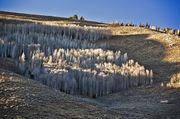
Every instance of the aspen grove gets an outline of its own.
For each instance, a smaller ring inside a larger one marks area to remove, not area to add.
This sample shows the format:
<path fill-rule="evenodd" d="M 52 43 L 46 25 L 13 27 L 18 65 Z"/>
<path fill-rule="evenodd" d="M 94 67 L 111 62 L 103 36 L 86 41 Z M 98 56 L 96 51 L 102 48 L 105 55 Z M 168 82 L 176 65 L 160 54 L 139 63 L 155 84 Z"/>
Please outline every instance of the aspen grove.
<path fill-rule="evenodd" d="M 103 39 L 109 39 L 111 36 L 111 32 L 107 28 L 103 27 L 82 26 L 76 25 L 65 25 L 67 24 L 60 25 L 40 24 L 30 23 L 18 24 L 6 23 L 0 22 L 0 58 L 10 58 L 16 61 L 19 73 L 27 77 L 31 78 L 40 82 L 48 86 L 67 93 L 70 94 L 75 94 L 88 96 L 93 97 L 101 96 L 127 89 L 131 87 L 135 87 L 143 85 L 148 85 L 153 83 L 153 74 L 152 70 L 149 70 L 139 64 L 133 60 L 128 58 L 127 53 L 124 54 L 119 51 L 114 51 L 108 50 L 108 44 L 95 45 L 95 41 Z"/>

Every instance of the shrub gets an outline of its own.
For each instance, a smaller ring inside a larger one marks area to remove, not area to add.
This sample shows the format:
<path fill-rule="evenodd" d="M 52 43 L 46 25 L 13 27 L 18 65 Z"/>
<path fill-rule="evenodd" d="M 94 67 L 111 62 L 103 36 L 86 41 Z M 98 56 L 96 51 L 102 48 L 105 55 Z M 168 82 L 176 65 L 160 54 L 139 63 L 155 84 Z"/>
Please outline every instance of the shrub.
<path fill-rule="evenodd" d="M 82 15 L 80 18 L 81 21 L 85 21 L 85 19 Z"/>
<path fill-rule="evenodd" d="M 70 16 L 69 19 L 74 20 L 78 20 L 78 15 L 75 14 L 74 16 Z"/>

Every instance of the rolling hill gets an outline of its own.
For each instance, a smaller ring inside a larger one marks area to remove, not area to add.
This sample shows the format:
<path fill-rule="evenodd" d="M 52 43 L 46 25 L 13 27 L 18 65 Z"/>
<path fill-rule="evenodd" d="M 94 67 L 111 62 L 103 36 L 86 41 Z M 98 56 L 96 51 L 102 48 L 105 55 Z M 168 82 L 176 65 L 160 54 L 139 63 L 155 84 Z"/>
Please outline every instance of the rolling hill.
<path fill-rule="evenodd" d="M 44 85 L 38 82 L 14 73 L 19 73 L 17 70 L 16 61 L 9 58 L 0 58 L 0 118 L 44 118 L 75 118 L 79 119 L 87 118 L 92 119 L 96 118 L 119 119 L 123 118 L 132 119 L 140 118 L 159 119 L 170 119 L 168 118 L 176 119 L 180 118 L 180 95 L 179 84 L 178 80 L 175 84 L 168 85 L 172 77 L 180 72 L 180 37 L 170 34 L 158 32 L 150 29 L 133 26 L 135 27 L 127 26 L 113 27 L 108 24 L 88 21 L 73 21 L 65 18 L 37 15 L 31 15 L 18 13 L 4 12 L 0 12 L 0 22 L 3 24 L 28 24 L 32 23 L 49 25 L 74 24 L 82 26 L 87 25 L 87 26 L 106 27 L 112 34 L 112 36 L 105 39 L 101 39 L 91 42 L 97 45 L 108 44 L 108 50 L 116 51 L 120 50 L 123 54 L 127 52 L 129 59 L 133 59 L 148 69 L 152 69 L 154 74 L 154 81 L 153 85 L 143 85 L 139 87 L 133 87 L 127 90 L 123 90 L 119 92 L 110 94 L 100 97 L 95 98 L 95 99 L 84 96 L 76 95 L 69 95 Z"/>

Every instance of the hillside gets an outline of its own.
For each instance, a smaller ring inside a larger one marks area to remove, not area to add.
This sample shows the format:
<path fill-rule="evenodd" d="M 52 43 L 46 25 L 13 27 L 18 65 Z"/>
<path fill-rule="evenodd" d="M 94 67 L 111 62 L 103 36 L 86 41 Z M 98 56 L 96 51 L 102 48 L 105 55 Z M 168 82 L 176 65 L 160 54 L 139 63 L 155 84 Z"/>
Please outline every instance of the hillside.
<path fill-rule="evenodd" d="M 13 59 L 9 56 L 5 58 L 0 58 L 0 117 L 3 118 L 76 118 L 88 118 L 92 119 L 97 118 L 117 119 L 121 118 L 134 119 L 140 118 L 157 119 L 176 119 L 180 118 L 180 101 L 179 79 L 176 84 L 166 87 L 174 75 L 180 73 L 180 37 L 171 34 L 163 33 L 144 28 L 126 26 L 112 27 L 107 24 L 88 21 L 83 22 L 70 20 L 65 18 L 37 15 L 33 15 L 5 12 L 0 12 L 0 20 L 2 27 L 5 23 L 9 28 L 16 29 L 16 23 L 19 28 L 29 29 L 34 28 L 34 26 L 42 28 L 36 34 L 33 42 L 37 42 L 36 37 L 49 41 L 43 34 L 53 31 L 50 35 L 52 38 L 51 40 L 56 39 L 55 35 L 62 30 L 62 25 L 66 24 L 65 28 L 70 28 L 71 33 L 76 31 L 77 26 L 73 26 L 72 24 L 81 25 L 80 30 L 88 34 L 94 34 L 93 30 L 103 32 L 98 32 L 98 40 L 94 37 L 84 37 L 90 40 L 85 42 L 82 40 L 73 41 L 69 41 L 69 37 L 62 36 L 66 40 L 70 42 L 70 45 L 64 41 L 65 43 L 59 43 L 52 44 L 56 47 L 60 44 L 64 49 L 59 50 L 65 54 L 60 56 L 65 58 L 58 61 L 55 59 L 58 49 L 51 57 L 51 53 L 47 52 L 50 56 L 44 58 L 43 64 L 45 68 L 49 70 L 54 76 L 58 75 L 57 71 L 59 67 L 63 69 L 63 75 L 67 69 L 69 71 L 79 72 L 77 67 L 79 64 L 77 59 L 75 67 L 71 61 L 74 58 L 74 54 L 81 52 L 79 59 L 90 52 L 99 51 L 101 56 L 107 53 L 115 55 L 121 51 L 121 62 L 127 59 L 126 54 L 127 53 L 129 59 L 139 63 L 137 66 L 149 72 L 152 68 L 153 74 L 153 82 L 152 86 L 149 82 L 150 77 L 146 77 L 148 82 L 143 83 L 139 86 L 133 84 L 128 87 L 120 89 L 112 89 L 112 93 L 108 94 L 108 90 L 105 89 L 106 94 L 99 92 L 95 96 L 90 94 L 90 99 L 89 96 L 89 92 L 85 89 L 86 92 L 79 93 L 76 95 L 71 95 L 60 92 L 55 84 L 48 84 L 46 80 L 43 80 L 50 74 L 46 74 L 43 78 L 41 77 L 35 81 L 14 73 L 21 73 L 18 66 L 23 64 L 25 58 L 21 55 Z M 104 61 L 99 67 L 100 73 L 104 73 L 101 78 L 109 73 L 111 75 L 107 78 L 110 79 L 112 74 L 116 76 L 114 72 L 118 72 L 121 67 L 117 65 L 117 61 L 112 58 L 114 61 L 108 60 L 108 64 L 102 64 L 107 60 L 97 60 L 97 62 Z M 95 61 L 84 59 L 91 62 L 85 62 L 81 70 L 82 71 L 90 66 L 87 65 Z M 128 72 L 125 73 L 129 73 L 129 77 L 137 79 L 137 77 Z M 103 71 L 103 65 L 108 66 L 108 70 Z M 89 76 L 92 77 L 92 72 L 85 70 Z M 7 32 L 3 34 L 4 30 L 0 30 L 0 35 L 8 34 Z M 27 38 L 31 39 L 31 33 L 27 33 Z M 65 49 L 72 48 L 72 44 L 74 44 L 72 52 Z M 21 59 L 19 64 L 17 67 L 17 58 Z M 91 71 L 97 68 L 92 66 Z M 92 30 L 90 26 L 97 27 Z M 6 55 L 3 51 L 2 56 L 5 57 Z M 84 25 L 89 26 L 84 30 Z M 20 37 L 20 39 L 25 38 L 25 35 Z M 22 31 L 21 30 L 15 34 L 15 36 Z M 12 40 L 16 40 L 16 37 L 9 37 L 14 39 Z M 33 58 L 36 58 L 36 54 L 33 54 Z M 41 84 L 44 83 L 52 88 Z M 73 34 L 70 38 L 72 40 L 74 36 Z M 60 28 L 57 32 L 53 29 L 57 29 Z M 62 88 L 59 90 L 66 92 Z M 51 46 L 50 41 L 47 45 Z M 111 69 L 116 70 L 112 73 Z M 80 48 L 85 50 L 76 50 Z M 24 55 L 31 54 L 27 52 Z M 136 67 L 136 65 L 132 65 L 131 67 Z M 16 30 L 12 30 L 11 34 Z M 68 58 L 70 54 L 72 58 Z M 54 79 L 51 75 L 50 79 Z M 107 32 L 113 35 L 106 34 Z M 113 86 L 118 86 L 118 83 Z M 101 50 L 97 49 L 95 48 L 101 48 Z M 92 48 L 89 51 L 88 48 Z M 46 49 L 52 49 L 48 48 L 43 48 Z"/>
<path fill-rule="evenodd" d="M 168 118 L 178 119 L 180 111 L 179 109 L 180 103 L 179 104 L 180 94 L 178 90 L 178 92 L 174 89 L 166 89 L 164 88 L 160 89 L 157 87 L 141 88 L 133 89 L 119 93 L 99 98 L 95 99 L 97 100 L 71 96 L 60 92 L 56 90 L 48 88 L 49 87 L 39 84 L 38 82 L 27 79 L 21 76 L 5 70 L 0 69 L 0 114 L 1 112 L 0 118 L 5 119 L 13 118 L 16 119 L 23 118 L 27 119 L 42 118 L 42 119 L 47 118 L 74 118 L 81 119 L 85 118 L 92 119 L 96 118 L 100 119 L 109 118 L 107 119 L 116 118 L 126 118 L 130 119 L 139 118 L 157 118 L 161 119 Z M 160 103 L 164 101 L 166 103 Z M 168 100 L 168 102 L 165 101 Z"/>
<path fill-rule="evenodd" d="M 38 82 L 27 79 L 21 76 L 5 70 L 0 69 L 0 118 L 3 119 L 8 119 L 12 118 L 17 119 L 33 119 L 37 118 L 40 119 L 59 118 L 63 119 L 72 118 L 76 118 L 81 119 L 86 118 L 90 119 L 99 118 L 97 119 L 104 118 L 114 118 L 114 117 L 113 113 L 106 110 L 98 107 L 94 105 L 83 102 L 83 100 L 79 98 L 74 97 L 49 88 L 46 86 L 39 84 Z"/>
<path fill-rule="evenodd" d="M 111 29 L 113 34 L 114 34 L 112 38 L 108 40 L 102 40 L 97 42 L 99 43 L 103 43 L 105 42 L 110 45 L 110 49 L 116 50 L 120 50 L 128 53 L 130 58 L 137 59 L 135 60 L 153 70 L 155 74 L 157 82 L 168 81 L 169 81 L 173 74 L 179 73 L 180 71 L 180 37 L 164 33 L 158 32 L 151 30 L 143 28 L 135 27 L 120 27 L 118 28 L 109 28 Z"/>
<path fill-rule="evenodd" d="M 13 23 L 15 22 L 28 23 L 36 22 L 39 23 L 47 21 L 51 22 L 55 22 L 59 24 L 65 23 L 70 24 L 84 25 L 91 26 L 106 26 L 107 24 L 94 21 L 89 21 L 85 20 L 85 21 L 72 20 L 68 18 L 62 17 L 49 16 L 39 15 L 30 14 L 20 13 L 8 12 L 4 11 L 0 11 L 0 20 L 3 21 L 4 19 L 8 19 L 8 22 Z"/>

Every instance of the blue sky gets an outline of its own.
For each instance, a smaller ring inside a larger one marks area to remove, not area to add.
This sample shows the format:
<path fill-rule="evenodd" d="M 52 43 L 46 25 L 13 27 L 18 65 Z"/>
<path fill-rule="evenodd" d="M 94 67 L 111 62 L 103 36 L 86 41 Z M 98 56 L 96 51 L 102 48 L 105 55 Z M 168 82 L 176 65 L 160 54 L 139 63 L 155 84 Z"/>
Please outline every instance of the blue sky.
<path fill-rule="evenodd" d="M 84 16 L 86 19 L 91 20 L 106 22 L 118 21 L 121 22 L 132 22 L 136 24 L 143 23 L 145 24 L 147 22 L 153 25 L 163 27 L 168 27 L 176 29 L 180 29 L 180 0 L 0 0 L 0 10 L 2 11 L 6 11 L 19 12 L 36 14 L 51 15 L 66 17 L 76 14 Z"/>

